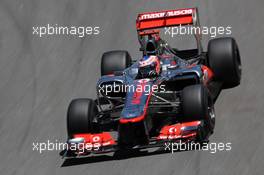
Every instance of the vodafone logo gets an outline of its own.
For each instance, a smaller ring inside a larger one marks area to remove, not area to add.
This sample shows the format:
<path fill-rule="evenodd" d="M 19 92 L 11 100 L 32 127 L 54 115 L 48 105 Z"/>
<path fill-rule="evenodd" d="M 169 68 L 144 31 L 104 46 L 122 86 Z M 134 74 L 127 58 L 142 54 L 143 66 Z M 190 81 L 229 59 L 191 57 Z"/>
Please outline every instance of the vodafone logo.
<path fill-rule="evenodd" d="M 165 17 L 165 15 L 168 17 L 177 16 L 184 15 L 188 15 L 193 13 L 193 9 L 184 9 L 182 10 L 175 10 L 164 12 L 160 12 L 152 13 L 144 14 L 140 15 L 139 20 L 152 19 Z"/>

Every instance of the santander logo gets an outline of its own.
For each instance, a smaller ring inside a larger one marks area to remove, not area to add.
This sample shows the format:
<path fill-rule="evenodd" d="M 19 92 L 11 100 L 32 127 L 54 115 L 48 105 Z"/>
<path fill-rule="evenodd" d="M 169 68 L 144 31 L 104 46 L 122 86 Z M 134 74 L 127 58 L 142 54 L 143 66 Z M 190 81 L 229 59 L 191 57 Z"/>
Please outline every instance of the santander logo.
<path fill-rule="evenodd" d="M 169 133 L 176 133 L 177 132 L 177 128 L 176 127 L 172 127 L 169 129 Z"/>

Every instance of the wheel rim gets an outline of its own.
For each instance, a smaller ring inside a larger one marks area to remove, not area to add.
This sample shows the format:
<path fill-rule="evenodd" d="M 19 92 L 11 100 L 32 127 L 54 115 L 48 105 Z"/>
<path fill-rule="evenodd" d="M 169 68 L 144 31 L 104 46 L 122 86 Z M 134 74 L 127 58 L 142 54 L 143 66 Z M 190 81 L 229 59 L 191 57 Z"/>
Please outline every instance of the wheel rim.
<path fill-rule="evenodd" d="M 209 122 L 208 120 L 209 127 L 211 131 L 212 132 L 213 132 L 215 125 L 215 113 L 214 104 L 211 98 L 209 98 L 208 101 L 208 118 Z"/>
<path fill-rule="evenodd" d="M 209 115 L 210 125 L 211 123 L 212 129 L 213 129 L 215 125 L 215 111 L 214 106 L 210 106 L 212 107 L 208 107 Z"/>

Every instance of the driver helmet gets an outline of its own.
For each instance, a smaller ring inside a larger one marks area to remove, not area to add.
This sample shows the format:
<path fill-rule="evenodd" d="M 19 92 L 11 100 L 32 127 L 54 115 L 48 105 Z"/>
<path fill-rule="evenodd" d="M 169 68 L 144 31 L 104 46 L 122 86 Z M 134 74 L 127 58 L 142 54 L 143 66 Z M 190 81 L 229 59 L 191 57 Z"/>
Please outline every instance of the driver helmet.
<path fill-rule="evenodd" d="M 142 78 L 152 78 L 158 76 L 160 73 L 160 62 L 158 57 L 153 55 L 149 56 L 144 56 L 139 62 L 139 73 Z"/>

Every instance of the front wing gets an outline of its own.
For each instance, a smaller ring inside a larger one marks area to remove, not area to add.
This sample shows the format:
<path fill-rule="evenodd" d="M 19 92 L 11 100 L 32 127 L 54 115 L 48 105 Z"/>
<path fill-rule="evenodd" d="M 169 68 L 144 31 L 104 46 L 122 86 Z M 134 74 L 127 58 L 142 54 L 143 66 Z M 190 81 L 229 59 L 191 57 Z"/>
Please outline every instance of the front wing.
<path fill-rule="evenodd" d="M 100 133 L 93 134 L 89 133 L 76 134 L 72 139 L 67 140 L 68 147 L 61 153 L 62 157 L 70 158 L 85 157 L 91 154 L 100 154 L 119 151 L 120 149 L 117 140 L 113 138 L 110 132 L 104 132 Z M 176 124 L 164 126 L 160 131 L 159 135 L 150 139 L 149 144 L 145 145 L 141 145 L 132 147 L 131 149 L 143 149 L 157 147 L 161 147 L 165 146 L 165 143 L 170 142 L 179 142 L 177 141 L 188 142 L 195 141 L 200 128 L 203 124 L 202 121 L 191 121 L 193 122 L 176 123 Z"/>

